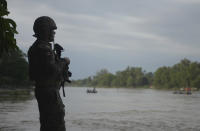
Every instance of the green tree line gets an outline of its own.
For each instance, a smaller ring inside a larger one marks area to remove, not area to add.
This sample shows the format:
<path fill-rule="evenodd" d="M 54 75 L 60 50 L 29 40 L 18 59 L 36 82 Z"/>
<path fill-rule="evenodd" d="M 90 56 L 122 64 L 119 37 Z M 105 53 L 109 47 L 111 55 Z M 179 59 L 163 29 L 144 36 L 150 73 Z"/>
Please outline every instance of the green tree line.
<path fill-rule="evenodd" d="M 103 69 L 98 72 L 94 76 L 83 79 L 73 81 L 72 84 L 74 86 L 84 86 L 105 87 L 127 87 L 125 88 L 134 87 L 149 87 L 151 86 L 157 88 L 176 88 L 189 87 L 193 87 L 200 88 L 200 63 L 196 62 L 191 62 L 191 61 L 187 59 L 183 59 L 178 63 L 172 66 L 173 67 L 168 67 L 164 66 L 157 69 L 154 73 L 145 71 L 140 67 L 127 67 L 125 70 L 116 72 L 115 74 L 110 73 L 107 69 Z"/>
<path fill-rule="evenodd" d="M 191 61 L 187 59 L 183 59 L 178 63 L 174 65 L 171 67 L 162 67 L 158 68 L 156 72 L 154 74 L 154 78 L 153 83 L 155 87 L 164 88 L 177 88 L 188 87 L 192 87 L 199 88 L 200 90 L 200 63 L 196 62 L 191 62 Z"/>
<path fill-rule="evenodd" d="M 143 87 L 149 85 L 151 85 L 153 80 L 153 73 L 149 72 L 149 73 L 144 72 L 141 67 L 127 67 L 125 70 L 116 72 L 115 74 L 110 73 L 107 69 L 103 69 L 96 73 L 96 75 L 92 77 L 84 78 L 86 79 L 77 80 L 72 82 L 73 84 L 71 85 L 82 86 L 90 86 L 107 87 Z"/>

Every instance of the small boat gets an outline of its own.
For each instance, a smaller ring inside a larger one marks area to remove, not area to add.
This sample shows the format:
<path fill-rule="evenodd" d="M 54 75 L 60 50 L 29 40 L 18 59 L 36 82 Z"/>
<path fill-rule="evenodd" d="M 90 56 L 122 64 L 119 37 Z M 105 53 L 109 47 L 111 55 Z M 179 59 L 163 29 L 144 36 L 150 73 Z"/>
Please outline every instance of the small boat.
<path fill-rule="evenodd" d="M 189 91 L 185 93 L 188 95 L 191 95 L 192 93 L 193 92 Z"/>
<path fill-rule="evenodd" d="M 173 94 L 184 94 L 191 95 L 193 93 L 190 91 L 184 91 L 178 90 L 180 91 L 174 91 Z"/>
<path fill-rule="evenodd" d="M 184 94 L 184 92 L 182 91 L 174 91 L 173 94 Z"/>
<path fill-rule="evenodd" d="M 178 94 L 178 91 L 174 91 L 173 94 Z"/>
<path fill-rule="evenodd" d="M 87 89 L 87 91 L 85 92 L 90 93 L 97 93 L 97 92 L 96 88 L 92 88 L 94 89 Z"/>

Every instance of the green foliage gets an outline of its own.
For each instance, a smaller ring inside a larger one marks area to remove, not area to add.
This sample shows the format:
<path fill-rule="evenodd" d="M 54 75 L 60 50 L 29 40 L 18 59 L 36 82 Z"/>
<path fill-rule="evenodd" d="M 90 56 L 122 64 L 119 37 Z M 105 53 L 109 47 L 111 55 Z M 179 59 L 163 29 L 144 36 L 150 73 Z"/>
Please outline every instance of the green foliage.
<path fill-rule="evenodd" d="M 102 86 L 111 86 L 112 81 L 114 77 L 114 75 L 110 73 L 105 69 L 103 69 L 98 72 L 97 73 L 93 80 L 94 80 L 94 83 L 92 83 L 93 86 L 97 86 L 95 85 Z"/>
<path fill-rule="evenodd" d="M 0 85 L 1 87 L 6 86 L 17 86 L 30 85 L 28 74 L 28 63 L 25 58 L 25 54 L 21 51 L 20 50 L 16 50 L 12 52 L 11 51 L 9 55 L 5 53 L 4 53 L 0 59 Z"/>
<path fill-rule="evenodd" d="M 154 75 L 154 86 L 161 88 L 173 88 L 190 87 L 194 87 L 199 88 L 200 84 L 200 64 L 196 62 L 192 62 L 187 59 L 184 59 L 179 62 L 180 63 L 173 65 L 175 66 L 169 67 L 161 67 L 158 69 L 157 70 Z"/>
<path fill-rule="evenodd" d="M 190 87 L 200 88 L 200 63 L 196 62 L 192 62 L 187 59 L 183 59 L 178 63 L 171 67 L 166 67 L 166 66 L 158 68 L 153 75 L 152 71 L 147 73 L 146 72 L 141 69 L 143 68 L 137 67 L 127 67 L 125 70 L 116 72 L 115 74 L 109 73 L 107 69 L 103 69 L 98 72 L 97 72 L 95 76 L 86 78 L 86 79 L 74 81 L 73 83 L 74 85 L 83 86 L 88 86 L 109 87 L 128 87 L 126 88 L 133 87 L 148 87 L 152 85 L 155 87 L 160 88 L 167 88 L 171 89 L 175 88 Z"/>
<path fill-rule="evenodd" d="M 126 84 L 128 87 L 132 87 L 135 86 L 135 82 L 133 77 L 131 76 L 129 76 L 126 82 Z"/>
<path fill-rule="evenodd" d="M 115 73 L 117 74 L 113 74 L 109 72 L 107 71 L 109 70 L 103 69 L 98 72 L 97 72 L 95 76 L 91 78 L 91 77 L 81 80 L 79 80 L 72 82 L 74 85 L 79 86 L 90 86 L 107 87 L 132 87 L 145 86 L 150 84 L 151 83 L 153 82 L 149 81 L 153 79 L 151 77 L 150 79 L 152 73 L 148 73 L 147 76 L 142 69 L 143 68 L 135 67 L 128 67 L 123 71 L 119 71 Z"/>
<path fill-rule="evenodd" d="M 166 87 L 170 86 L 169 85 L 168 81 L 170 81 L 170 74 L 169 67 L 160 67 L 155 73 L 154 80 L 154 84 L 155 86 L 159 86 L 160 87 L 161 86 Z"/>
<path fill-rule="evenodd" d="M 12 19 L 6 18 L 4 17 L 6 16 L 10 13 L 9 12 L 7 8 L 7 4 L 6 0 L 0 0 L 0 57 L 2 57 L 2 55 L 5 51 L 7 53 L 13 50 L 19 49 L 18 48 L 16 44 L 16 39 L 14 37 L 15 34 L 17 34 L 16 28 L 16 24 Z"/>

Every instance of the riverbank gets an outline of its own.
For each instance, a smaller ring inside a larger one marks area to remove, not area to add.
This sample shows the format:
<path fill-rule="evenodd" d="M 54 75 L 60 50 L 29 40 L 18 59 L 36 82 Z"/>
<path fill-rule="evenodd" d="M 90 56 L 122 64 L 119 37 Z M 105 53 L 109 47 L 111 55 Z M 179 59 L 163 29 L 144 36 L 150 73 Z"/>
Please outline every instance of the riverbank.
<path fill-rule="evenodd" d="M 143 86 L 130 87 L 116 86 L 86 86 L 82 85 L 84 86 L 76 85 L 66 85 L 66 87 L 73 87 L 77 88 L 75 87 L 82 88 L 86 88 L 84 87 L 91 88 L 95 88 L 93 87 L 98 88 L 121 88 L 132 89 L 136 89 L 140 88 L 143 89 L 147 89 L 151 87 L 147 85 Z"/>
<path fill-rule="evenodd" d="M 150 89 L 161 90 L 166 91 L 164 90 L 169 91 L 177 91 L 185 89 L 183 88 L 168 88 L 164 87 L 166 88 L 161 87 L 149 86 L 150 85 L 143 86 L 129 87 L 120 87 L 116 86 L 118 87 L 114 86 L 110 87 L 111 86 L 107 87 L 109 86 L 79 86 L 81 85 L 77 86 L 73 85 L 74 86 L 66 85 L 66 87 L 81 88 L 117 88 L 132 89 Z M 197 88 L 193 88 L 195 87 L 191 88 L 191 91 L 199 91 L 199 89 Z"/>

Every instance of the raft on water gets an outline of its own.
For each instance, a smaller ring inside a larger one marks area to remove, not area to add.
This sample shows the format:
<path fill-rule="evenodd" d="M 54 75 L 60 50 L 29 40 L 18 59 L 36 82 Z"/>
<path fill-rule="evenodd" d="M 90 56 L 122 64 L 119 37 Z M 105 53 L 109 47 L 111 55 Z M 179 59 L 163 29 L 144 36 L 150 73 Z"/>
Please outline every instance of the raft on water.
<path fill-rule="evenodd" d="M 93 89 L 87 89 L 87 91 L 85 92 L 90 93 L 97 93 L 97 91 L 94 87 Z"/>
<path fill-rule="evenodd" d="M 191 95 L 192 94 L 191 89 L 192 88 L 182 88 L 179 90 L 177 90 L 172 93 L 175 94 L 184 94 Z"/>

